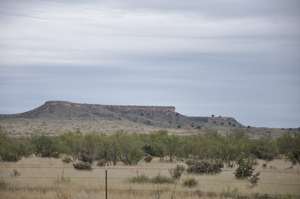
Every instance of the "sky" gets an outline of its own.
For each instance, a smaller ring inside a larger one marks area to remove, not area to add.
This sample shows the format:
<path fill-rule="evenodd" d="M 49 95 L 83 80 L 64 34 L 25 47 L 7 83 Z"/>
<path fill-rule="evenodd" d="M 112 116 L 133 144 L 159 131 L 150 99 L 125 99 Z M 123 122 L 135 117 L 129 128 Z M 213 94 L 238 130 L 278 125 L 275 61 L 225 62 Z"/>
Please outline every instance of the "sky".
<path fill-rule="evenodd" d="M 211 0 L 207 1 L 191 0 L 187 1 L 177 0 L 112 0 L 86 1 L 72 0 L 58 1 L 36 0 L 0 0 L 0 113 L 18 113 L 34 108 L 49 100 L 62 100 L 83 103 L 132 105 L 174 105 L 178 112 L 186 115 L 201 116 L 218 115 L 234 117 L 245 125 L 271 127 L 300 127 L 300 0 Z"/>

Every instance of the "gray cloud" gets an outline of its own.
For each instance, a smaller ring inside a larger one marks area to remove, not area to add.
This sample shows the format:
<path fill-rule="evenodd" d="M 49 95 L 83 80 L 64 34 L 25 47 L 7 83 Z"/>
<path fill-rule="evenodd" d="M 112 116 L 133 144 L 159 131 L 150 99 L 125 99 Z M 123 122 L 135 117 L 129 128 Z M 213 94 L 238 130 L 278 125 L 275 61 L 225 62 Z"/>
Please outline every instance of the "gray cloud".
<path fill-rule="evenodd" d="M 219 0 L 203 1 L 144 1 L 140 0 L 84 1 L 40 1 L 36 0 L 24 1 L 0 1 L 0 112 L 8 113 L 24 111 L 34 107 L 46 100 L 57 99 L 84 102 L 110 104 L 140 104 L 175 105 L 180 112 L 191 115 L 204 115 L 217 114 L 234 116 L 249 125 L 282 127 L 299 126 L 300 104 L 299 86 L 300 82 L 300 52 L 299 4 L 297 0 L 284 0 L 249 1 L 237 0 L 223 1 Z"/>

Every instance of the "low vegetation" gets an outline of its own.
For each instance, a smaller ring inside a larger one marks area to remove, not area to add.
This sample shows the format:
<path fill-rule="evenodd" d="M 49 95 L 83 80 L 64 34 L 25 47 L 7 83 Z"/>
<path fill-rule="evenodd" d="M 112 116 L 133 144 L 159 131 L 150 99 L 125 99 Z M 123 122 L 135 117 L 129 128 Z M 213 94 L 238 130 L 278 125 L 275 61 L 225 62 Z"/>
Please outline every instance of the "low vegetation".
<path fill-rule="evenodd" d="M 238 166 L 235 172 L 235 177 L 241 179 L 247 178 L 252 176 L 253 175 L 255 162 L 252 158 L 240 158 L 237 162 Z"/>
<path fill-rule="evenodd" d="M 75 169 L 82 170 L 92 170 L 92 167 L 90 163 L 88 162 L 79 161 L 74 163 L 73 162 L 73 166 Z"/>
<path fill-rule="evenodd" d="M 0 134 L 0 157 L 2 161 L 17 161 L 32 154 L 42 157 L 51 157 L 58 158 L 62 154 L 69 158 L 64 158 L 63 162 L 78 161 L 92 163 L 100 160 L 106 164 L 112 165 L 116 165 L 118 161 L 126 165 L 135 165 L 140 161 L 151 162 L 152 157 L 158 157 L 171 162 L 176 159 L 185 160 L 188 165 L 187 172 L 213 174 L 220 172 L 224 164 L 230 166 L 237 164 L 242 170 L 236 172 L 237 177 L 243 177 L 244 173 L 242 167 L 246 160 L 241 160 L 241 153 L 245 159 L 250 157 L 254 160 L 258 158 L 269 161 L 277 157 L 284 157 L 293 164 L 300 164 L 300 134 L 294 133 L 286 134 L 278 138 L 251 139 L 242 132 L 237 132 L 224 136 L 211 132 L 203 135 L 183 136 L 170 135 L 165 131 L 161 131 L 153 134 L 127 134 L 122 132 L 110 135 L 98 134 L 83 134 L 79 132 L 72 132 L 57 136 L 50 137 L 42 135 L 38 135 L 26 138 L 15 138 L 6 136 L 2 131 Z"/>
<path fill-rule="evenodd" d="M 151 180 L 148 176 L 144 175 L 139 175 L 131 178 L 129 178 L 129 182 L 134 183 L 141 183 L 139 184 L 146 183 L 150 183 Z"/>
<path fill-rule="evenodd" d="M 184 179 L 182 183 L 183 186 L 186 187 L 191 188 L 197 186 L 198 182 L 195 178 L 190 177 L 185 179 Z"/>
<path fill-rule="evenodd" d="M 72 158 L 73 157 L 68 156 L 64 156 L 62 159 L 63 162 L 69 164 L 67 163 L 71 163 L 73 161 Z"/>
<path fill-rule="evenodd" d="M 194 161 L 189 163 L 189 166 L 187 170 L 188 173 L 201 174 L 216 174 L 221 172 L 223 167 L 223 163 L 218 161 L 206 160 L 202 160 L 200 161 Z"/>
<path fill-rule="evenodd" d="M 144 158 L 144 160 L 146 163 L 150 163 L 152 160 L 153 159 L 151 155 L 147 154 L 146 155 Z"/>
<path fill-rule="evenodd" d="M 166 176 L 161 175 L 157 175 L 151 178 L 145 175 L 139 175 L 131 178 L 129 178 L 129 182 L 134 183 L 145 183 L 162 184 L 169 184 L 174 183 L 174 179 Z"/>
<path fill-rule="evenodd" d="M 173 169 L 170 169 L 169 172 L 173 179 L 177 180 L 178 178 L 179 180 L 185 170 L 185 167 L 182 165 L 175 165 L 177 166 Z"/>

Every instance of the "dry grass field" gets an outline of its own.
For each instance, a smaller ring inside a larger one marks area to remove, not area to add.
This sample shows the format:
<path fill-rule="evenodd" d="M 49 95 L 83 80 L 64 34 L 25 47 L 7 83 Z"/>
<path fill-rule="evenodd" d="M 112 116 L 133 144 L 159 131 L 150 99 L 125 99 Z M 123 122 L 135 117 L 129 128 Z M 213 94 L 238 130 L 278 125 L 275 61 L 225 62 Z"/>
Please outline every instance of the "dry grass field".
<path fill-rule="evenodd" d="M 280 195 L 290 195 L 298 199 L 300 195 L 300 167 L 289 168 L 291 164 L 280 159 L 268 163 L 266 168 L 262 168 L 263 161 L 259 161 L 256 170 L 261 172 L 260 180 L 257 186 L 251 187 L 247 180 L 237 180 L 234 176 L 234 168 L 224 168 L 220 174 L 214 175 L 192 175 L 198 182 L 198 186 L 191 188 L 183 187 L 181 181 L 190 175 L 184 174 L 179 182 L 174 184 L 143 184 L 129 183 L 128 178 L 143 174 L 151 177 L 159 174 L 165 176 L 170 176 L 169 169 L 174 168 L 178 163 L 174 163 L 162 162 L 155 158 L 151 163 L 140 162 L 137 166 L 129 166 L 119 165 L 112 167 L 108 167 L 108 198 L 115 199 L 124 198 L 139 198 L 143 199 L 152 198 L 233 198 L 237 195 L 243 195 L 248 196 L 257 193 L 261 194 Z M 33 157 L 20 160 L 16 163 L 0 163 L 0 198 L 11 199 L 32 199 L 36 198 L 59 199 L 79 198 L 77 199 L 94 198 L 104 198 L 104 177 L 105 171 L 103 167 L 94 166 L 92 171 L 80 171 L 73 169 L 72 165 L 64 163 L 59 159 L 47 158 L 39 158 Z"/>

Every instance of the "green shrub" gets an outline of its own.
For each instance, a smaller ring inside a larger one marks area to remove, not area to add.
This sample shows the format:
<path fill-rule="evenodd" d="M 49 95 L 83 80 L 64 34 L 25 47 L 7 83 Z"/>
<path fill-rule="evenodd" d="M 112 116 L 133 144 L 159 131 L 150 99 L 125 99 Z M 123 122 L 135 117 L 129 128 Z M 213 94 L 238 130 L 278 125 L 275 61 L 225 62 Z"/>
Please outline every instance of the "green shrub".
<path fill-rule="evenodd" d="M 81 161 L 86 162 L 92 164 L 94 160 L 94 159 L 93 155 L 89 153 L 84 151 L 85 152 L 80 152 L 79 155 L 78 159 Z"/>
<path fill-rule="evenodd" d="M 23 154 L 27 153 L 24 149 L 24 152 L 20 146 L 20 142 L 18 142 L 18 140 L 8 137 L 7 135 L 1 132 L 0 133 L 0 161 L 10 161 L 14 162 L 19 160 L 22 158 Z"/>
<path fill-rule="evenodd" d="M 276 157 L 278 153 L 278 149 L 275 142 L 271 139 L 267 138 L 261 138 L 263 139 L 256 140 L 252 140 L 252 142 L 250 146 L 250 153 L 256 157 L 257 158 L 262 159 L 267 161 L 271 161 L 272 160 Z"/>
<path fill-rule="evenodd" d="M 92 168 L 90 163 L 86 162 L 79 161 L 74 163 L 73 162 L 73 166 L 75 169 L 82 170 L 91 170 Z"/>
<path fill-rule="evenodd" d="M 250 177 L 252 176 L 254 169 L 254 165 L 255 163 L 253 159 L 251 158 L 242 158 L 237 162 L 238 166 L 235 172 L 235 177 L 239 179 Z"/>
<path fill-rule="evenodd" d="M 152 156 L 155 156 L 156 154 L 155 147 L 151 145 L 148 143 L 146 143 L 142 148 L 145 154 Z"/>
<path fill-rule="evenodd" d="M 72 156 L 73 160 L 79 160 L 91 163 L 95 160 L 105 160 L 114 164 L 120 161 L 127 165 L 132 165 L 136 164 L 143 159 L 145 153 L 152 155 L 144 158 L 144 162 L 150 162 L 153 157 L 167 158 L 171 161 L 177 159 L 184 159 L 193 158 L 186 161 L 189 172 L 209 174 L 221 172 L 222 167 L 222 163 L 206 160 L 220 160 L 225 163 L 230 165 L 237 162 L 240 154 L 244 154 L 245 158 L 252 156 L 269 160 L 277 156 L 287 158 L 294 164 L 300 163 L 300 135 L 290 133 L 276 139 L 251 139 L 244 134 L 242 129 L 231 129 L 231 134 L 226 136 L 218 135 L 215 130 L 211 130 L 207 129 L 209 133 L 203 135 L 183 136 L 169 135 L 167 131 L 161 131 L 147 135 L 127 134 L 122 132 L 111 135 L 88 134 L 84 135 L 79 132 L 71 133 L 67 133 L 60 136 L 34 136 L 30 138 L 21 138 L 9 137 L 0 130 L 0 161 L 17 161 L 24 157 L 34 153 L 42 157 L 57 157 L 61 154 L 67 154 Z M 199 162 L 192 159 L 202 159 L 207 161 Z"/>
<path fill-rule="evenodd" d="M 198 161 L 196 161 L 192 159 L 189 159 L 184 162 L 189 166 L 193 165 Z"/>
<path fill-rule="evenodd" d="M 195 178 L 186 178 L 185 180 L 184 178 L 182 185 L 185 187 L 191 188 L 197 186 L 198 182 Z"/>
<path fill-rule="evenodd" d="M 203 174 L 216 174 L 221 172 L 223 167 L 223 164 L 215 161 L 201 160 L 203 161 L 197 161 L 190 165 L 187 170 L 188 173 Z"/>
<path fill-rule="evenodd" d="M 292 134 L 286 134 L 280 137 L 275 141 L 277 141 L 277 145 L 279 149 L 279 152 L 287 157 L 288 160 L 293 164 L 300 164 L 300 134 L 296 133 Z"/>
<path fill-rule="evenodd" d="M 114 138 L 119 150 L 119 155 L 118 153 L 119 158 L 124 164 L 129 165 L 135 165 L 142 159 L 144 154 L 142 149 L 143 145 L 143 144 L 139 138 L 138 140 L 136 135 L 130 135 L 122 133 L 120 134 L 116 134 L 116 136 Z"/>
<path fill-rule="evenodd" d="M 174 180 L 171 178 L 166 176 L 158 175 L 152 178 L 151 179 L 151 183 L 158 184 L 167 184 L 174 183 Z"/>
<path fill-rule="evenodd" d="M 150 163 L 152 160 L 153 159 L 151 155 L 147 155 L 144 157 L 144 161 L 147 163 Z"/>
<path fill-rule="evenodd" d="M 2 151 L 0 157 L 2 161 L 16 162 L 17 161 L 21 159 L 21 157 L 15 149 L 8 147 L 7 146 L 6 151 Z"/>
<path fill-rule="evenodd" d="M 65 163 L 69 163 L 73 161 L 72 157 L 68 156 L 64 156 L 62 159 L 63 162 Z"/>
<path fill-rule="evenodd" d="M 129 182 L 134 183 L 147 183 L 151 182 L 151 180 L 148 176 L 144 175 L 140 175 L 133 177 L 129 179 Z"/>
<path fill-rule="evenodd" d="M 42 135 L 37 135 L 39 136 L 34 136 L 32 139 L 32 144 L 34 148 L 36 154 L 42 157 L 53 157 L 58 158 L 60 150 L 59 152 L 58 148 L 59 149 L 58 143 L 59 144 L 57 140 L 53 137 Z"/>
<path fill-rule="evenodd" d="M 147 177 L 149 176 L 143 175 L 139 175 L 131 178 L 129 178 L 129 182 L 134 183 L 146 183 L 163 184 L 174 183 L 174 180 L 171 178 L 166 176 L 158 175 L 152 178 Z"/>

